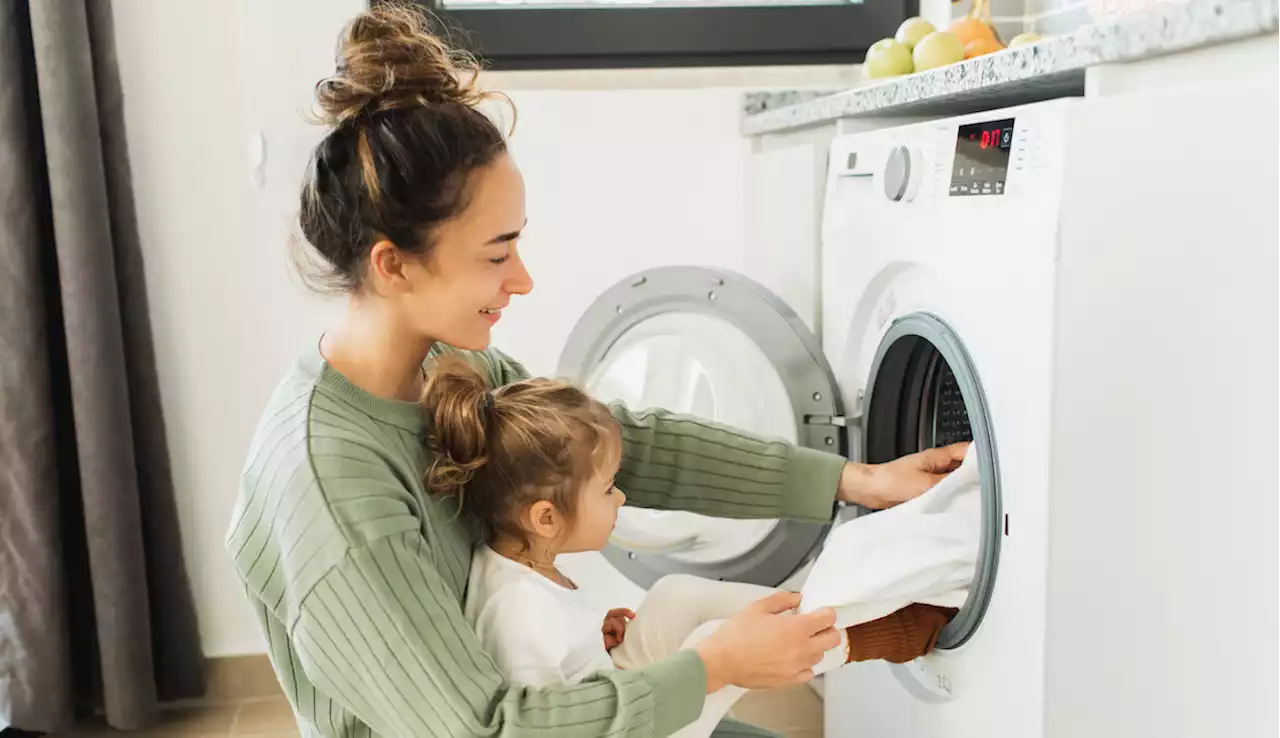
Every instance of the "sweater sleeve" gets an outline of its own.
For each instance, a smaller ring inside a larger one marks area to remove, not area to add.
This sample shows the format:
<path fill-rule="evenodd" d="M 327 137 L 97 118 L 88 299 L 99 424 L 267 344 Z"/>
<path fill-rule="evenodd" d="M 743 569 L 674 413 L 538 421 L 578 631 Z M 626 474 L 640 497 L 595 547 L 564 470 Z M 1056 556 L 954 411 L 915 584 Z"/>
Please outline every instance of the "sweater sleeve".
<path fill-rule="evenodd" d="M 846 461 L 842 456 L 796 446 L 781 440 L 763 437 L 720 424 L 659 409 L 633 410 L 618 402 L 609 406 L 623 433 L 623 458 L 617 482 L 635 506 L 694 512 L 724 518 L 781 518 L 825 522 L 832 518 L 838 482 Z M 484 353 L 491 366 L 491 380 L 497 387 L 529 377 L 522 365 L 494 348 Z"/>
<path fill-rule="evenodd" d="M 525 736 L 661 738 L 698 718 L 703 703 L 706 677 L 703 664 L 695 652 L 686 650 L 642 670 L 602 673 L 573 686 L 560 684 L 539 688 L 522 688 L 507 684 L 465 620 L 457 599 L 439 574 L 423 536 L 415 531 L 381 537 L 355 548 L 320 580 L 303 602 L 300 615 L 290 635 L 306 675 L 316 687 L 338 701 L 380 735 L 389 738 L 417 736 Z"/>

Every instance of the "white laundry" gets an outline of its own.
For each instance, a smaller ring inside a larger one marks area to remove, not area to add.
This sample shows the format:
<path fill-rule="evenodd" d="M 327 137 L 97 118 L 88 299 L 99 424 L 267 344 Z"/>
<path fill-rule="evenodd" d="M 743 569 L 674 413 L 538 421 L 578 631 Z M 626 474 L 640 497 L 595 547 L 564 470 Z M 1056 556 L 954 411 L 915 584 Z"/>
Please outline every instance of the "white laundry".
<path fill-rule="evenodd" d="M 881 618 L 913 603 L 957 608 L 962 607 L 975 574 L 981 531 L 981 492 L 974 443 L 970 447 L 961 466 L 920 497 L 892 508 L 860 517 L 836 527 L 802 587 L 800 611 L 807 612 L 828 606 L 836 609 L 838 627 L 846 627 Z"/>

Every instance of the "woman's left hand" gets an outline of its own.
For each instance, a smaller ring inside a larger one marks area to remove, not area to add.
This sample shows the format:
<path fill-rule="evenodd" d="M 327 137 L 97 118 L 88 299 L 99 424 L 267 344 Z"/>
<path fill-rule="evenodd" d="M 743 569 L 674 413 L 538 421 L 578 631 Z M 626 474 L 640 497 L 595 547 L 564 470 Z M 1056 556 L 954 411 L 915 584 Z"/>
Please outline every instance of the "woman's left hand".
<path fill-rule="evenodd" d="M 602 628 L 606 651 L 610 651 L 624 641 L 626 628 L 629 621 L 635 618 L 635 612 L 625 608 L 618 608 L 609 611 L 605 618 Z"/>
<path fill-rule="evenodd" d="M 837 500 L 873 509 L 885 509 L 915 498 L 934 486 L 960 465 L 968 449 L 968 443 L 959 443 L 944 447 L 929 449 L 885 463 L 871 465 L 850 463 L 846 465 L 840 479 Z"/>

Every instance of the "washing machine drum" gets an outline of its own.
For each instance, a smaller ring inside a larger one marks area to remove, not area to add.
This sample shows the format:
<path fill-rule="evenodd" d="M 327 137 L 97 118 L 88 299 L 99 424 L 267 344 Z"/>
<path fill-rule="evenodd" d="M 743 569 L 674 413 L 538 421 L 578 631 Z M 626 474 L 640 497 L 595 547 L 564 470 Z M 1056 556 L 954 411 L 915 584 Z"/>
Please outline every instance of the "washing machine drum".
<path fill-rule="evenodd" d="M 559 372 L 580 381 L 592 395 L 606 402 L 620 401 L 633 411 L 655 408 L 684 413 L 797 444 L 837 452 L 843 449 L 837 427 L 813 420 L 840 416 L 834 378 L 815 338 L 794 312 L 760 285 L 729 271 L 675 266 L 651 271 L 625 279 L 605 292 L 581 318 L 566 345 Z M 784 582 L 816 554 L 829 525 L 775 520 L 729 520 L 680 511 L 651 510 L 624 506 L 605 557 L 630 580 L 646 589 L 665 574 L 686 573 L 709 578 L 776 586 Z"/>
<path fill-rule="evenodd" d="M 866 391 L 862 458 L 869 463 L 882 463 L 929 448 L 940 447 L 960 442 L 974 443 L 981 487 L 981 535 L 977 571 L 963 608 L 939 636 L 938 648 L 953 649 L 963 645 L 976 631 L 988 606 L 995 580 L 1004 523 L 996 452 L 991 422 L 980 378 L 960 336 L 941 318 L 927 313 L 914 313 L 896 319 L 882 339 L 871 367 Z M 873 514 L 868 510 L 859 510 L 859 514 Z"/>

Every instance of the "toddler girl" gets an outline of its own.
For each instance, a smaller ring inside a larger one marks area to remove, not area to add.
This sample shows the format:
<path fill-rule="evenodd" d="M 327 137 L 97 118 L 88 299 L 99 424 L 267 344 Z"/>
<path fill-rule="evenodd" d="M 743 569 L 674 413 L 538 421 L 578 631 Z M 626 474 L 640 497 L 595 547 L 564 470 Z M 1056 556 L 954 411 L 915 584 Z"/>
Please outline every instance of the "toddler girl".
<path fill-rule="evenodd" d="M 659 660 L 701 640 L 728 617 L 776 592 L 759 586 L 678 576 L 665 577 L 652 587 L 636 613 L 620 608 L 602 614 L 590 606 L 578 587 L 556 567 L 557 555 L 605 548 L 627 495 L 614 484 L 623 454 L 619 429 L 608 408 L 571 384 L 534 378 L 489 392 L 483 375 L 460 357 L 443 357 L 429 373 L 423 400 L 428 430 L 427 442 L 436 459 L 427 472 L 428 487 L 435 493 L 457 495 L 463 513 L 483 529 L 474 555 L 464 605 L 466 617 L 500 670 L 512 683 L 531 687 L 577 682 L 596 672 L 637 667 Z M 849 628 L 813 671 L 817 674 L 853 660 L 878 659 L 904 662 L 929 652 L 953 610 L 914 604 L 887 617 Z M 708 696 L 700 720 L 676 733 L 681 738 L 708 737 L 744 690 L 730 685 Z"/>

